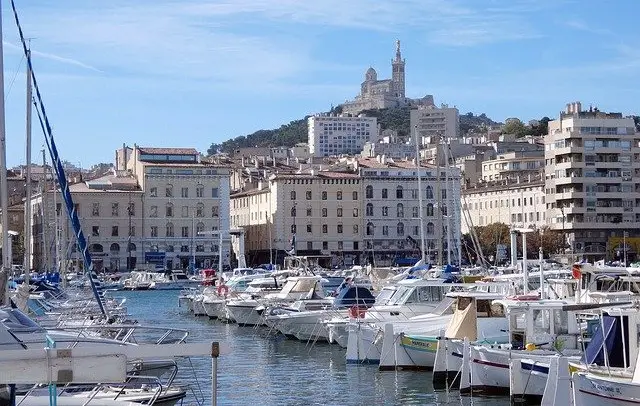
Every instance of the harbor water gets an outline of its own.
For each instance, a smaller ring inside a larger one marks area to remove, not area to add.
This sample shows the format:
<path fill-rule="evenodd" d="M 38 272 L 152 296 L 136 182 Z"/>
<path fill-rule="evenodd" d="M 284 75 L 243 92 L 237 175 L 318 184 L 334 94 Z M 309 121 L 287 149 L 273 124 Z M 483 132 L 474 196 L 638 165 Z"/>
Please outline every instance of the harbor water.
<path fill-rule="evenodd" d="M 385 372 L 378 371 L 377 366 L 345 365 L 345 350 L 336 345 L 314 344 L 287 339 L 269 332 L 267 328 L 241 327 L 235 324 L 226 324 L 203 317 L 197 317 L 178 307 L 178 291 L 151 291 L 117 292 L 113 296 L 126 298 L 129 313 L 142 324 L 190 330 L 189 341 L 196 342 L 219 341 L 228 347 L 228 352 L 221 355 L 218 364 L 218 405 L 443 405 L 509 405 L 507 398 L 484 398 L 460 396 L 457 391 L 444 391 L 434 392 L 431 382 L 431 374 L 427 372 L 397 371 Z M 192 405 L 201 402 L 206 405 L 211 405 L 211 358 L 194 358 L 181 361 L 177 383 L 190 388 L 184 404 Z"/>

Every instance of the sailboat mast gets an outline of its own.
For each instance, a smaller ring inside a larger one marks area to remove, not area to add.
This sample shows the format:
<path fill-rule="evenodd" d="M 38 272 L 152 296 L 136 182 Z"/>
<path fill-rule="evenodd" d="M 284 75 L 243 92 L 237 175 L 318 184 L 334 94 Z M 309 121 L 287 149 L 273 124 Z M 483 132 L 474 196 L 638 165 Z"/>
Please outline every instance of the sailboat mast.
<path fill-rule="evenodd" d="M 437 265 L 440 266 L 442 265 L 443 255 L 443 237 L 442 233 L 443 229 L 442 214 L 442 200 L 440 162 L 440 158 L 441 154 L 440 149 L 440 137 L 438 136 L 436 143 L 436 155 L 435 159 L 436 169 L 436 186 L 437 212 L 437 231 L 436 235 L 437 253 Z"/>
<path fill-rule="evenodd" d="M 51 170 L 52 179 L 54 187 L 53 188 L 53 201 L 54 215 L 54 252 L 55 258 L 53 264 L 55 270 L 60 272 L 60 239 L 58 223 L 58 213 L 57 192 L 57 188 L 54 174 L 53 167 L 52 165 Z"/>
<path fill-rule="evenodd" d="M 24 229 L 24 259 L 25 283 L 29 285 L 29 280 L 31 265 L 31 259 L 32 221 L 33 223 L 32 214 L 31 202 L 32 190 L 32 177 L 31 173 L 32 169 L 31 154 L 32 150 L 31 145 L 31 132 L 32 127 L 31 123 L 32 117 L 32 83 L 30 65 L 31 64 L 27 63 L 27 75 L 26 82 L 27 86 L 26 93 L 26 178 L 25 220 Z M 30 49 L 27 52 L 27 58 L 30 58 Z"/>
<path fill-rule="evenodd" d="M 47 198 L 46 194 L 47 188 L 47 183 L 46 160 L 45 151 L 43 148 L 42 152 L 43 174 L 41 191 L 42 223 L 42 230 L 43 260 L 44 270 L 47 271 L 48 270 L 49 260 L 47 241 L 47 236 L 48 222 L 46 204 L 47 206 Z"/>
<path fill-rule="evenodd" d="M 448 144 L 445 138 L 443 145 L 443 153 L 445 160 L 445 191 L 446 195 L 444 205 L 447 209 L 446 225 L 447 227 L 446 239 L 447 243 L 447 263 L 451 265 L 451 208 L 449 203 L 450 201 L 450 194 L 451 190 L 449 188 L 449 165 Z"/>
<path fill-rule="evenodd" d="M 414 127 L 414 138 L 416 153 L 417 180 L 418 189 L 419 207 L 420 236 L 421 258 L 423 264 L 426 263 L 425 236 L 424 224 L 423 217 L 423 192 L 421 180 L 421 171 L 420 158 L 418 137 L 417 124 Z"/>
<path fill-rule="evenodd" d="M 5 113 L 5 106 L 4 97 L 0 97 L 0 195 L 0 205 L 2 209 L 0 220 L 2 227 L 2 268 L 0 272 L 0 304 L 8 303 L 9 299 L 8 288 L 8 278 L 11 266 L 11 262 L 9 256 L 9 245 L 8 222 L 9 218 L 8 213 L 8 190 L 7 173 L 6 150 Z M 2 16 L 0 10 L 0 95 L 4 96 L 4 81 L 2 27 Z"/>

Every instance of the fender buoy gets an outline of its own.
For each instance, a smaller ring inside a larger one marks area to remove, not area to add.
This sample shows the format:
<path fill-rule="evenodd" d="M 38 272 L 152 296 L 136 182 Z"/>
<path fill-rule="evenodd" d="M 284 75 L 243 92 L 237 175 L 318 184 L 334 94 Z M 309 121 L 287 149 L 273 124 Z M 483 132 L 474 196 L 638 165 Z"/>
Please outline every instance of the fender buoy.
<path fill-rule="evenodd" d="M 364 318 L 366 313 L 366 308 L 362 308 L 356 305 L 354 305 L 349 308 L 349 316 L 352 318 Z"/>
<path fill-rule="evenodd" d="M 228 286 L 224 285 L 219 285 L 217 289 L 217 294 L 220 296 L 227 296 L 229 290 Z"/>
<path fill-rule="evenodd" d="M 574 264 L 572 267 L 572 277 L 575 279 L 581 279 L 581 268 L 579 264 Z"/>

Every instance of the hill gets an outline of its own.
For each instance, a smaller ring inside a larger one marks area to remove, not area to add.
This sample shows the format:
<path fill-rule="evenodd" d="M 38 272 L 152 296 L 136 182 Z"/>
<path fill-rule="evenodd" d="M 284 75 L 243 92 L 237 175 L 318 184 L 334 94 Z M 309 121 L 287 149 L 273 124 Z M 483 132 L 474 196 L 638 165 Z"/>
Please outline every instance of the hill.
<path fill-rule="evenodd" d="M 225 141 L 219 144 L 213 142 L 207 152 L 209 156 L 219 151 L 229 153 L 238 148 L 251 147 L 282 146 L 291 147 L 298 143 L 307 142 L 307 116 L 302 119 L 292 121 L 276 129 L 260 130 L 250 134 Z M 397 131 L 400 137 L 405 137 L 409 135 L 410 121 L 410 107 L 405 107 L 368 110 L 361 112 L 368 116 L 377 118 L 382 129 L 389 129 Z M 478 132 L 484 126 L 500 124 L 487 117 L 484 113 L 477 116 L 472 113 L 467 113 L 460 116 L 460 128 L 463 136 L 473 131 Z M 342 112 L 341 105 L 331 109 L 330 113 L 338 114 Z"/>

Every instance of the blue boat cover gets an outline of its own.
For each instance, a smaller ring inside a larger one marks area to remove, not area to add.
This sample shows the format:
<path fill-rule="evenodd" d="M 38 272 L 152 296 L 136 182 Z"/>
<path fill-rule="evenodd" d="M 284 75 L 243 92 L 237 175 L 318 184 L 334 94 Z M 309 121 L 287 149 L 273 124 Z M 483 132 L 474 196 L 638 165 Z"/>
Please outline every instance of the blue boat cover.
<path fill-rule="evenodd" d="M 604 365 L 605 349 L 606 348 L 607 354 L 611 355 L 614 349 L 617 327 L 617 318 L 603 315 L 602 324 L 604 327 L 604 335 L 602 325 L 598 324 L 594 332 L 594 334 L 585 351 L 584 356 L 584 360 L 587 365 L 593 364 Z"/>

